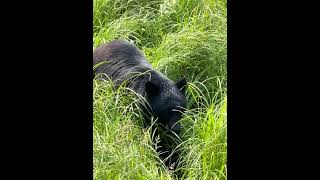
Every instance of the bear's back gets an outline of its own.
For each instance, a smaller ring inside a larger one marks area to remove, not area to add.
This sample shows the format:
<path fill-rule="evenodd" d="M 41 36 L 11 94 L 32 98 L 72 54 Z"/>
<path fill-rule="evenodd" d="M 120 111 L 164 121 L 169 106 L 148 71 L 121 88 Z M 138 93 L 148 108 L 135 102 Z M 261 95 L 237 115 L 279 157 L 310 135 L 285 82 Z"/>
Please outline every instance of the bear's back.
<path fill-rule="evenodd" d="M 94 70 L 94 75 L 101 74 L 105 74 L 114 82 L 116 86 L 121 84 L 124 81 L 130 79 L 131 83 L 128 85 L 139 94 L 144 94 L 144 86 L 146 81 L 150 80 L 151 73 L 152 69 L 150 65 L 140 50 L 133 44 L 127 41 L 123 40 L 116 40 L 104 44 L 96 48 L 93 53 L 93 64 L 98 66 Z M 100 78 L 106 79 L 105 75 Z"/>
<path fill-rule="evenodd" d="M 143 54 L 142 53 L 134 44 L 129 42 L 125 40 L 115 40 L 108 43 L 106 43 L 96 48 L 93 53 L 93 64 L 95 65 L 101 62 L 105 61 L 113 63 L 121 63 L 131 65 L 137 65 L 146 67 L 151 68 L 151 66 L 147 61 Z"/>

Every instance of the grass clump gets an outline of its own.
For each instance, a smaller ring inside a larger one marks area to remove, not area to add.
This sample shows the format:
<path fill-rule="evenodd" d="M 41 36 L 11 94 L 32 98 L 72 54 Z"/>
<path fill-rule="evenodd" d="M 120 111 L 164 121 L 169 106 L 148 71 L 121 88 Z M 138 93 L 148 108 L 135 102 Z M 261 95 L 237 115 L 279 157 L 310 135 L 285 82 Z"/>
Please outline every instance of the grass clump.
<path fill-rule="evenodd" d="M 117 89 L 115 89 L 110 81 L 98 81 L 94 80 L 94 108 L 94 141 L 93 145 L 94 157 L 94 179 L 152 179 L 157 176 L 161 179 L 170 179 L 170 174 L 166 170 L 161 161 L 157 160 L 158 156 L 153 147 L 149 128 L 144 130 L 140 124 L 142 120 L 136 110 L 138 107 L 136 103 L 136 97 L 134 93 L 128 93 L 128 90 L 123 86 Z"/>

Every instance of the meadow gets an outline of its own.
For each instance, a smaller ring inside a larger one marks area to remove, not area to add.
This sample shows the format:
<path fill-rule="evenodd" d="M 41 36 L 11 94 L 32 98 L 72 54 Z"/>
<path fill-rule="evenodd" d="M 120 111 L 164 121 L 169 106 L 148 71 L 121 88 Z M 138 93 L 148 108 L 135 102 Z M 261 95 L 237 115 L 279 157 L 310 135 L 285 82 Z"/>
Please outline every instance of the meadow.
<path fill-rule="evenodd" d="M 182 129 L 176 150 L 181 155 L 175 170 L 166 167 L 159 157 L 157 146 L 161 140 L 150 128 L 141 127 L 142 118 L 136 104 L 137 98 L 134 92 L 128 94 L 125 86 L 115 89 L 111 81 L 93 81 L 93 111 L 94 123 L 93 127 L 94 179 L 98 180 L 111 179 L 177 179 L 176 171 L 180 172 L 180 179 L 214 179 L 225 180 L 227 175 L 227 54 L 227 0 L 94 0 L 93 19 L 93 48 L 103 43 L 116 39 L 125 39 L 133 41 L 144 54 L 154 69 L 158 70 L 174 81 L 186 76 L 188 82 L 187 93 L 188 103 L 188 109 L 181 120 Z"/>

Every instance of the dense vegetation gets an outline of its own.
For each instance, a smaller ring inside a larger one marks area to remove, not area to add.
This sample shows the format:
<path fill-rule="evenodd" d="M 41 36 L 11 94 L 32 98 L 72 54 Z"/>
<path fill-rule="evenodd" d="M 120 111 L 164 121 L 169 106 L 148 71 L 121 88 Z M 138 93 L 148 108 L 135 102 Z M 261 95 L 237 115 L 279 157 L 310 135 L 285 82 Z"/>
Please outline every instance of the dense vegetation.
<path fill-rule="evenodd" d="M 181 121 L 183 127 L 179 144 L 176 150 L 181 154 L 180 161 L 174 171 L 167 168 L 159 158 L 159 154 L 156 150 L 160 139 L 148 128 L 142 128 L 141 123 L 141 117 L 135 102 L 137 98 L 133 92 L 128 94 L 124 86 L 115 90 L 111 81 L 94 81 L 93 85 L 94 97 L 94 179 L 176 179 L 175 171 L 181 171 L 181 179 L 226 179 L 227 139 L 226 89 L 227 29 L 227 4 L 225 0 L 109 0 L 94 0 L 93 28 L 94 32 L 93 42 L 95 47 L 103 43 L 116 39 L 122 39 L 133 40 L 142 51 L 155 70 L 159 70 L 173 80 L 177 80 L 185 76 L 188 80 L 187 96 L 188 100 L 188 110 Z"/>

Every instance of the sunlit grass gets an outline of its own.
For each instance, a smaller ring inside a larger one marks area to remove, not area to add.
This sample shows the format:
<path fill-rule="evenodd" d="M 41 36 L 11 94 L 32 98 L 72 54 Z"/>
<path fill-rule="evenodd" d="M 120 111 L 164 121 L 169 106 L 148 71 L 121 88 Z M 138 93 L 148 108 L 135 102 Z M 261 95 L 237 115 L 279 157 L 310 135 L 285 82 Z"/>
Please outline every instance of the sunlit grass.
<path fill-rule="evenodd" d="M 176 171 L 180 172 L 183 179 L 226 179 L 227 122 L 226 107 L 227 97 L 226 93 L 227 85 L 226 81 L 227 35 L 226 0 L 150 0 L 94 0 L 94 10 L 93 19 L 94 27 L 93 48 L 103 43 L 116 39 L 122 39 L 133 40 L 142 51 L 155 69 L 160 71 L 173 80 L 177 80 L 183 77 L 188 79 L 187 97 L 188 101 L 188 109 L 181 120 L 183 126 L 179 144 L 176 149 L 181 155 Z M 137 103 L 137 95 L 123 86 L 115 89 L 110 81 L 93 81 L 94 103 L 93 111 L 94 117 L 94 179 L 176 179 L 176 174 L 167 168 L 159 158 L 159 153 L 155 150 L 160 140 L 154 133 L 151 127 L 143 128 L 142 119 Z"/>

